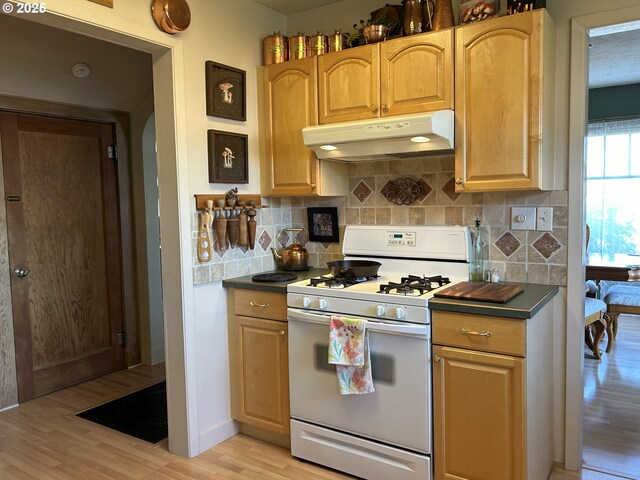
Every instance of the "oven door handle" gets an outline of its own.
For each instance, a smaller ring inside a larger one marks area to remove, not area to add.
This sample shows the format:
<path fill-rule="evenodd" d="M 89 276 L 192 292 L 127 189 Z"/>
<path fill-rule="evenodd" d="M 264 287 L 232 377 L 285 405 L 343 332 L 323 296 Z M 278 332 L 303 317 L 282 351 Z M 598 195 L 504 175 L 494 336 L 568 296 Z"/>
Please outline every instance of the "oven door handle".
<path fill-rule="evenodd" d="M 402 335 L 429 339 L 429 326 L 421 324 L 401 323 L 386 323 L 375 321 L 367 320 L 366 326 L 366 330 L 379 333 Z M 330 315 L 320 315 L 306 312 L 302 310 L 289 308 L 287 316 L 289 321 L 302 322 L 306 323 L 323 325 L 329 328 L 330 319 Z M 357 317 L 348 317 L 351 318 L 359 318 Z"/>

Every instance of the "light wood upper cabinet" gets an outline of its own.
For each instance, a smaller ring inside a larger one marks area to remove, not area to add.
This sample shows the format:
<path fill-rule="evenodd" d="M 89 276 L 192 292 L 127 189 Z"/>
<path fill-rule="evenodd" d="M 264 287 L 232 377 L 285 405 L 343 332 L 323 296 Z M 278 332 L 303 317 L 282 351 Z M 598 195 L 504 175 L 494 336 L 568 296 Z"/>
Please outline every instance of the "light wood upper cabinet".
<path fill-rule="evenodd" d="M 425 112 L 453 107 L 453 29 L 386 41 L 324 55 L 318 56 L 319 123 L 324 124 Z"/>
<path fill-rule="evenodd" d="M 453 43 L 454 29 L 445 30 L 388 41 L 380 44 L 381 86 L 381 116 L 401 115 L 453 108 L 454 62 Z"/>
<path fill-rule="evenodd" d="M 316 56 L 263 67 L 259 70 L 261 78 L 259 85 L 259 109 L 261 136 L 261 194 L 266 195 L 345 195 L 347 183 L 346 174 L 346 166 L 318 160 L 314 152 L 303 144 L 302 128 L 317 125 L 317 71 Z M 339 178 L 344 173 L 344 179 Z"/>
<path fill-rule="evenodd" d="M 498 18 L 456 28 L 455 93 L 456 117 L 456 191 L 546 190 L 553 189 L 555 49 L 555 25 L 545 9 Z"/>

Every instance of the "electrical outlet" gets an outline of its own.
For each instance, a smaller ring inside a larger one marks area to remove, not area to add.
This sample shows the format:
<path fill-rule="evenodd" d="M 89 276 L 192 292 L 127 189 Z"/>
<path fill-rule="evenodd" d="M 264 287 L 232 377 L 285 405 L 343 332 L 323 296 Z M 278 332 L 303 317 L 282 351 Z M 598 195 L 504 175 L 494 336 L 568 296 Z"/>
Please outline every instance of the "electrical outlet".
<path fill-rule="evenodd" d="M 536 230 L 536 207 L 511 207 L 511 230 Z"/>
<path fill-rule="evenodd" d="M 553 227 L 553 207 L 538 207 L 537 210 L 536 230 L 541 231 L 552 231 Z"/>

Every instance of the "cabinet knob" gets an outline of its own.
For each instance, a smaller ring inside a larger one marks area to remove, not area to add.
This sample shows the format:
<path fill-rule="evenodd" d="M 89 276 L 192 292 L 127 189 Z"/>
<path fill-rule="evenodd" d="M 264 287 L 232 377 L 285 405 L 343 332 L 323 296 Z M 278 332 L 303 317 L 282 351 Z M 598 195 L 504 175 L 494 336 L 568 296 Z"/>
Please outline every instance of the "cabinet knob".
<path fill-rule="evenodd" d="M 280 333 L 281 336 L 284 336 L 285 335 L 285 331 L 283 330 L 281 330 Z"/>
<path fill-rule="evenodd" d="M 267 303 L 265 304 L 258 303 L 251 301 L 250 304 L 250 306 L 254 307 L 267 308 L 271 305 Z"/>
<path fill-rule="evenodd" d="M 388 112 L 389 109 L 387 105 L 385 104 L 384 103 L 381 107 L 382 112 Z"/>
<path fill-rule="evenodd" d="M 316 189 L 316 185 L 315 183 L 311 183 L 310 186 L 311 189 L 314 190 Z"/>
<path fill-rule="evenodd" d="M 463 184 L 463 180 L 461 178 L 457 178 L 455 181 L 455 182 L 457 185 L 461 185 Z"/>
<path fill-rule="evenodd" d="M 378 108 L 376 104 L 373 104 L 372 107 L 372 111 L 373 113 L 377 113 L 378 112 Z"/>
<path fill-rule="evenodd" d="M 434 363 L 439 363 L 441 359 L 441 357 L 437 355 L 435 355 L 433 359 Z"/>

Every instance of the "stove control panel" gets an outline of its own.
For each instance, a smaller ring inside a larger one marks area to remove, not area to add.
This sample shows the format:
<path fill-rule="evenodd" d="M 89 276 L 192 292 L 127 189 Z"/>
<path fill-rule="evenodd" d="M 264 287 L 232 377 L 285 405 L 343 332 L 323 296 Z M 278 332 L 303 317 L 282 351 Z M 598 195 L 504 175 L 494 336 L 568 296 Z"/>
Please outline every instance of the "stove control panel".
<path fill-rule="evenodd" d="M 396 232 L 388 231 L 387 233 L 386 246 L 393 247 L 401 246 L 406 247 L 416 247 L 416 232 Z"/>

